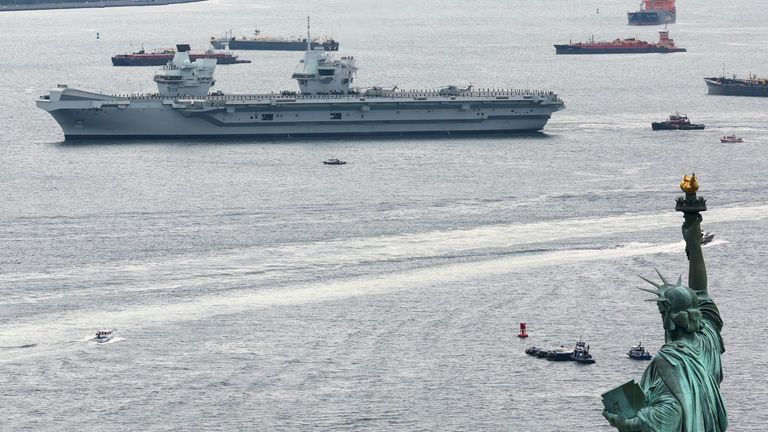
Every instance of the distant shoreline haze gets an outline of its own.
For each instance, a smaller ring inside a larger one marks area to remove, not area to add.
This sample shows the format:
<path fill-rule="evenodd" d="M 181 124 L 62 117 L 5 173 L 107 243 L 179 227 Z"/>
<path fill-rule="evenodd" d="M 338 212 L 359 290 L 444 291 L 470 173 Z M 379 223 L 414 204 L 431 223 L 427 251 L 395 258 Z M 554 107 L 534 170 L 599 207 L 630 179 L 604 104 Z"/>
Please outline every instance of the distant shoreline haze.
<path fill-rule="evenodd" d="M 89 8 L 119 7 L 134 6 L 142 6 L 165 5 L 179 3 L 187 3 L 204 1 L 206 0 L 0 0 L 0 12 L 5 11 L 16 11 L 31 10 L 54 9 Z"/>

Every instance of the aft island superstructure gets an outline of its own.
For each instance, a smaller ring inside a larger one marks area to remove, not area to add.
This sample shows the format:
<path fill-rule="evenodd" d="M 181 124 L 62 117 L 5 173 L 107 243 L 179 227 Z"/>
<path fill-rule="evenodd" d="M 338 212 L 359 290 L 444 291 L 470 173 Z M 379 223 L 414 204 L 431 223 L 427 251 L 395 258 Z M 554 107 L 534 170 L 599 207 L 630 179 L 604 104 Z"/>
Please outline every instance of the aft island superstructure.
<path fill-rule="evenodd" d="M 277 93 L 232 95 L 209 91 L 214 84 L 215 59 L 199 59 L 191 63 L 188 51 L 180 49 L 171 61 L 154 75 L 158 93 L 137 95 L 111 95 L 77 89 L 61 85 L 36 100 L 37 106 L 49 112 L 60 125 L 67 139 L 104 138 L 258 137 L 291 137 L 333 135 L 504 133 L 542 130 L 553 112 L 564 109 L 564 102 L 554 92 L 519 90 L 478 90 L 449 86 L 437 90 L 415 91 L 379 88 L 358 89 L 351 86 L 358 68 L 353 57 L 333 58 L 332 54 L 322 50 L 312 50 L 308 48 L 292 77 L 298 81 L 300 92 L 286 91 Z"/>

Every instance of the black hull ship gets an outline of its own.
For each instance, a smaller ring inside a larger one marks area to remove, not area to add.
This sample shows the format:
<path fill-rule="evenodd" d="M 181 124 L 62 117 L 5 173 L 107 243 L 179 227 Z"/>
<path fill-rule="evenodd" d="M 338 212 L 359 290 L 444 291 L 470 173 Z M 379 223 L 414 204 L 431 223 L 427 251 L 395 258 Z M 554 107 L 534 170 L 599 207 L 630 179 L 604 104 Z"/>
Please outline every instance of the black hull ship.
<path fill-rule="evenodd" d="M 335 40 L 331 38 L 310 38 L 309 31 L 309 17 L 307 23 L 308 32 L 307 37 L 279 37 L 262 35 L 260 30 L 255 29 L 253 35 L 236 38 L 231 31 L 226 33 L 224 37 L 211 37 L 210 43 L 214 48 L 223 49 L 228 46 L 232 50 L 257 50 L 280 51 L 303 51 L 307 50 L 311 51 L 319 49 L 326 51 L 338 51 L 339 47 L 339 43 Z"/>
<path fill-rule="evenodd" d="M 708 94 L 712 95 L 733 96 L 762 97 L 768 97 L 768 79 L 761 78 L 751 75 L 746 79 L 739 79 L 734 76 L 732 78 L 718 77 L 704 78 L 708 88 Z"/>
<path fill-rule="evenodd" d="M 705 125 L 701 124 L 692 124 L 685 114 L 675 113 L 669 116 L 669 120 L 660 122 L 652 122 L 652 130 L 701 130 L 705 128 Z"/>

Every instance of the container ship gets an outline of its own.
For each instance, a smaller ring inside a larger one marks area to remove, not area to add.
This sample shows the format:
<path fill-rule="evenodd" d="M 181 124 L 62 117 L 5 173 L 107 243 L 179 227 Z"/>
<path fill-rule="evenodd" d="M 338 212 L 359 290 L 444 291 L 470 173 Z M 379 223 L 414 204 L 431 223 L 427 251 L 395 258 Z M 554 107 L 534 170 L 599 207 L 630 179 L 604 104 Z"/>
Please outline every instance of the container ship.
<path fill-rule="evenodd" d="M 735 75 L 731 78 L 719 77 L 704 78 L 708 88 L 708 94 L 713 95 L 736 96 L 768 97 L 768 78 L 758 78 L 757 76 L 750 74 L 747 79 L 738 79 Z"/>
<path fill-rule="evenodd" d="M 180 45 L 174 59 L 152 75 L 158 89 L 156 93 L 135 95 L 114 95 L 83 90 L 60 85 L 36 100 L 36 105 L 50 114 L 60 126 L 66 139 L 173 138 L 279 137 L 437 134 L 442 135 L 465 134 L 533 132 L 543 129 L 553 113 L 564 108 L 564 102 L 554 92 L 507 89 L 476 90 L 470 87 L 449 86 L 436 90 L 408 90 L 373 87 L 364 89 L 352 87 L 357 69 L 354 57 L 334 58 L 332 54 L 322 50 L 307 50 L 292 76 L 298 83 L 299 91 L 246 94 L 225 94 L 221 91 L 211 92 L 216 59 L 202 58 L 190 63 L 187 47 Z"/>
<path fill-rule="evenodd" d="M 177 45 L 177 49 L 160 49 L 147 52 L 143 49 L 131 54 L 119 54 L 111 57 L 113 66 L 162 66 L 172 60 L 177 52 L 182 50 L 190 53 L 188 54 L 190 61 L 194 61 L 205 58 L 216 59 L 217 64 L 228 64 L 251 63 L 250 60 L 239 59 L 239 56 L 225 50 L 209 49 L 205 51 L 199 52 L 190 51 L 189 45 Z"/>
<path fill-rule="evenodd" d="M 686 52 L 685 48 L 676 47 L 673 39 L 669 38 L 669 34 L 667 30 L 661 30 L 659 33 L 659 40 L 656 44 L 634 38 L 624 39 L 616 39 L 612 41 L 595 41 L 593 37 L 589 42 L 581 42 L 558 45 L 554 45 L 557 54 L 624 54 L 647 53 L 663 53 Z"/>
<path fill-rule="evenodd" d="M 675 23 L 676 19 L 676 13 L 675 0 L 642 0 L 641 9 L 635 12 L 628 12 L 628 25 L 657 25 L 671 23 Z"/>

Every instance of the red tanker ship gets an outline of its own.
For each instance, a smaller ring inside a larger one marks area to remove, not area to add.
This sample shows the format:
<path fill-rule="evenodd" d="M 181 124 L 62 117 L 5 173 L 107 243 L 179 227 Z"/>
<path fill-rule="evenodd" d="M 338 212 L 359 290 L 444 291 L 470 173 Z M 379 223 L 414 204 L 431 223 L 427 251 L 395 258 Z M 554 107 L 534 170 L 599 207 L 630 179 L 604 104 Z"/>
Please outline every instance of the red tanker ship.
<path fill-rule="evenodd" d="M 556 54 L 621 54 L 644 53 L 663 53 L 686 52 L 686 48 L 680 48 L 676 47 L 673 39 L 669 38 L 669 34 L 667 30 L 659 31 L 659 40 L 656 44 L 632 38 L 624 39 L 616 39 L 612 41 L 595 41 L 593 37 L 589 42 L 579 42 L 572 44 L 554 45 L 556 49 Z"/>
<path fill-rule="evenodd" d="M 211 49 L 195 52 L 190 50 L 189 45 L 183 44 L 177 46 L 177 48 L 155 50 L 151 52 L 146 52 L 143 48 L 139 51 L 131 54 L 119 54 L 111 57 L 113 66 L 161 66 L 166 64 L 173 59 L 176 51 L 190 51 L 189 56 L 191 63 L 200 58 L 215 58 L 219 65 L 224 64 L 251 63 L 251 60 L 241 60 L 235 55 L 228 51 Z"/>

